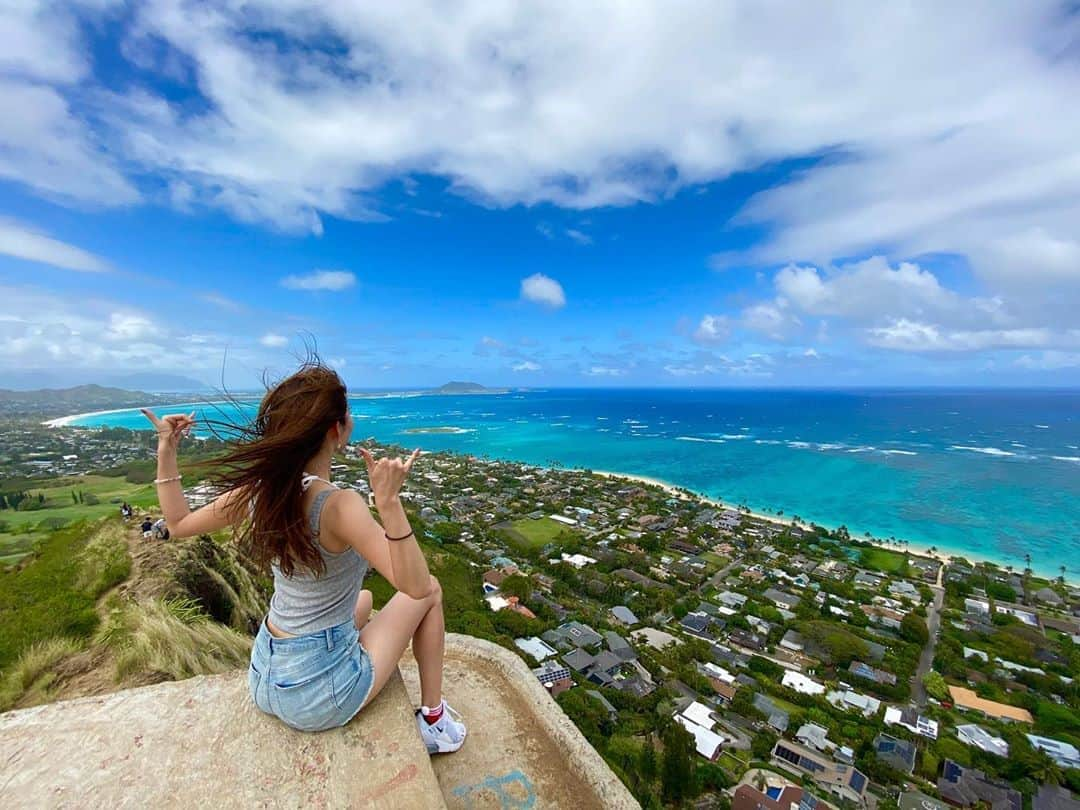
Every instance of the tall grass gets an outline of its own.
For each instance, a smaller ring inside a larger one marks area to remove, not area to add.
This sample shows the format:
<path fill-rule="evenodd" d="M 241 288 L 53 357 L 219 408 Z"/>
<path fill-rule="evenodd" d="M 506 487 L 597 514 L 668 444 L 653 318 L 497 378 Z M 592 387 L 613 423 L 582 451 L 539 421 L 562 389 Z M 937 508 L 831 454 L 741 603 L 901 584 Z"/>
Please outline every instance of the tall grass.
<path fill-rule="evenodd" d="M 214 621 L 202 611 L 197 603 L 188 599 L 158 599 L 140 603 L 132 602 L 112 607 L 109 618 L 96 639 L 114 650 L 116 665 L 116 678 L 121 681 L 139 675 L 165 676 L 177 680 L 203 674 L 215 674 L 235 669 L 247 663 L 251 646 L 250 637 Z"/>
<path fill-rule="evenodd" d="M 11 666 L 0 681 L 0 711 L 7 711 L 21 698 L 30 703 L 42 702 L 47 696 L 48 689 L 54 679 L 52 668 L 60 661 L 78 652 L 83 648 L 83 644 L 74 638 L 58 637 L 35 643 L 23 650 L 14 665 Z"/>
<path fill-rule="evenodd" d="M 110 522 L 102 525 L 92 536 L 79 556 L 80 569 L 77 586 L 92 598 L 96 598 L 113 586 L 125 580 L 129 576 L 132 564 L 126 540 L 126 528 L 114 522 Z"/>

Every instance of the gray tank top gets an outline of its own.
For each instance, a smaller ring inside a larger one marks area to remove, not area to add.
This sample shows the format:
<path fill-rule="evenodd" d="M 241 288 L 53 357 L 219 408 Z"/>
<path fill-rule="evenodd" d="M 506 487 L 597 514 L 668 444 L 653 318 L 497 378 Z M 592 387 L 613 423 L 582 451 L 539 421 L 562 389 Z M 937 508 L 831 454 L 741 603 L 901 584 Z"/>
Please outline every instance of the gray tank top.
<path fill-rule="evenodd" d="M 321 512 L 327 499 L 336 489 L 326 489 L 316 494 L 309 509 L 309 524 L 313 541 L 325 564 L 325 571 L 319 575 L 305 569 L 297 569 L 291 577 L 284 574 L 276 564 L 272 565 L 274 591 L 270 602 L 269 619 L 272 624 L 284 632 L 296 635 L 313 634 L 352 619 L 356 601 L 369 566 L 367 560 L 351 548 L 339 553 L 328 552 L 319 541 Z"/>

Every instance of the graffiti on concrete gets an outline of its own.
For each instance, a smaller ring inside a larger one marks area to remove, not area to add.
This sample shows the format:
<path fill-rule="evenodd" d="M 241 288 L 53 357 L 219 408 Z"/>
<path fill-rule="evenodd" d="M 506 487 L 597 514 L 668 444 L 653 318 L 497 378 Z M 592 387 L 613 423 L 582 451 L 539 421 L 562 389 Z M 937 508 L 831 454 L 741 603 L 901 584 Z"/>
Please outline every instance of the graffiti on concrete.
<path fill-rule="evenodd" d="M 479 782 L 460 786 L 453 789 L 453 796 L 464 800 L 466 808 L 489 807 L 492 798 L 496 799 L 501 810 L 529 810 L 534 807 L 537 798 L 533 784 L 521 770 L 514 770 L 502 776 L 489 776 Z"/>

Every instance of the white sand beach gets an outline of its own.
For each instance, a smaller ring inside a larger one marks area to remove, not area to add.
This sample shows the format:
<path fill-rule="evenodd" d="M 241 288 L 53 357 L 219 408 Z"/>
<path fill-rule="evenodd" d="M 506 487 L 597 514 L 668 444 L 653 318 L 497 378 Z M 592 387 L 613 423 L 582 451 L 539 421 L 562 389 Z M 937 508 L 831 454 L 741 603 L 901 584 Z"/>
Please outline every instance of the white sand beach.
<path fill-rule="evenodd" d="M 793 526 L 793 518 L 754 511 L 737 505 L 720 501 L 697 493 L 686 494 L 690 491 L 665 481 L 646 476 L 593 469 L 593 473 L 607 478 L 626 479 L 658 487 L 678 498 L 688 500 L 693 499 L 726 509 L 732 509 L 754 518 L 785 526 Z M 931 558 L 943 563 L 948 563 L 953 555 L 941 551 L 931 552 L 927 549 L 921 551 L 910 548 L 899 548 L 884 539 L 860 537 L 852 533 L 852 539 L 870 543 L 874 545 L 911 556 Z M 810 521 L 800 521 L 805 525 Z"/>

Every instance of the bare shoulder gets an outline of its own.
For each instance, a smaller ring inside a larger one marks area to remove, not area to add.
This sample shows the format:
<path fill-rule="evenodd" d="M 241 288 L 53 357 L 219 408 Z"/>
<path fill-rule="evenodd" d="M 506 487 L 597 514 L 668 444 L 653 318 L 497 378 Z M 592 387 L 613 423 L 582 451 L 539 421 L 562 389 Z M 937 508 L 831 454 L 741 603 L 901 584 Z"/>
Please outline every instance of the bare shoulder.
<path fill-rule="evenodd" d="M 330 525 L 335 527 L 343 522 L 352 522 L 359 518 L 370 517 L 370 511 L 363 495 L 353 489 L 339 490 L 327 499 L 323 512 L 323 522 L 329 521 Z"/>

